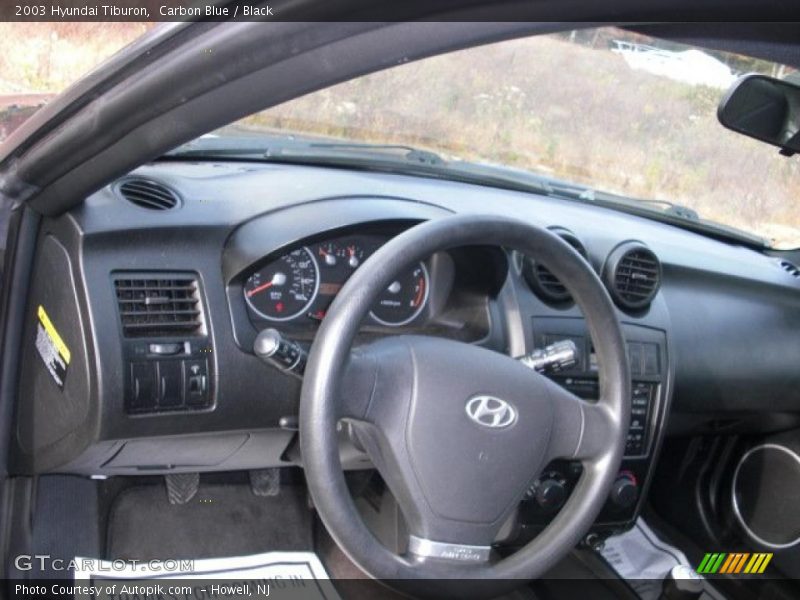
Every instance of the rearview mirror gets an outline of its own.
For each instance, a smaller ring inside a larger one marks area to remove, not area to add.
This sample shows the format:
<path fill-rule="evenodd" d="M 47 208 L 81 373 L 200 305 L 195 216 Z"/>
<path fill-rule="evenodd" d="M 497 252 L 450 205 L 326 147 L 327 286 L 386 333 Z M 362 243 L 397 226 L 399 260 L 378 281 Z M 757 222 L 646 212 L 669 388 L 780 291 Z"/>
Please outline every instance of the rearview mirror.
<path fill-rule="evenodd" d="M 758 74 L 744 75 L 736 81 L 721 100 L 718 110 L 718 119 L 723 126 L 737 132 L 781 148 L 781 153 L 790 156 L 800 151 L 800 85 Z"/>

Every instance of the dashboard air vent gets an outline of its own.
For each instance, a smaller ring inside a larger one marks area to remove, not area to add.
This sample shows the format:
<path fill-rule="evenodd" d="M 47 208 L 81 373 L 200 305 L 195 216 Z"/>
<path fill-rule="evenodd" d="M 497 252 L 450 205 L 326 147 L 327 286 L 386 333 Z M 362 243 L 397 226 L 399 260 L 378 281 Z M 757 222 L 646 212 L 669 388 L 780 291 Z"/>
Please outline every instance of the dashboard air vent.
<path fill-rule="evenodd" d="M 785 260 L 780 260 L 780 267 L 792 276 L 796 278 L 800 278 L 800 269 L 794 264 L 790 262 Z"/>
<path fill-rule="evenodd" d="M 172 209 L 178 206 L 179 200 L 177 194 L 171 189 L 165 185 L 150 179 L 138 178 L 130 178 L 123 181 L 119 186 L 119 192 L 128 201 L 140 207 L 152 210 L 167 210 Z"/>
<path fill-rule="evenodd" d="M 656 255 L 647 247 L 643 244 L 638 242 L 626 242 L 614 249 L 609 256 L 604 273 L 604 280 L 611 295 L 617 304 L 624 309 L 642 309 L 649 305 L 658 291 L 661 281 L 661 264 Z"/>
<path fill-rule="evenodd" d="M 114 282 L 120 317 L 125 337 L 148 337 L 169 336 L 202 333 L 203 323 L 197 282 L 194 277 L 187 275 L 180 276 L 155 274 L 126 274 L 117 276 Z"/>
<path fill-rule="evenodd" d="M 522 268 L 522 274 L 531 289 L 543 300 L 555 303 L 565 303 L 571 300 L 571 295 L 564 285 L 543 265 L 538 263 L 534 260 L 526 257 L 523 261 Z M 559 236 L 577 251 L 583 258 L 587 258 L 586 249 L 574 233 L 564 228 L 555 227 L 550 230 Z"/>

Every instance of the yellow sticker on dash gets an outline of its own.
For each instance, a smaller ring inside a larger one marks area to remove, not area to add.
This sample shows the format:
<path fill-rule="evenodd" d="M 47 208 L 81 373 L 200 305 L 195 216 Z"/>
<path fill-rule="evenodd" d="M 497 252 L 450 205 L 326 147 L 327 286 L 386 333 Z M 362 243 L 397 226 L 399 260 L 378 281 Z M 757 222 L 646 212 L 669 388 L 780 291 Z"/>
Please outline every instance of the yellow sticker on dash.
<path fill-rule="evenodd" d="M 69 365 L 71 355 L 69 349 L 53 325 L 43 306 L 39 305 L 37 313 L 39 319 L 47 334 L 63 359 L 66 364 Z"/>

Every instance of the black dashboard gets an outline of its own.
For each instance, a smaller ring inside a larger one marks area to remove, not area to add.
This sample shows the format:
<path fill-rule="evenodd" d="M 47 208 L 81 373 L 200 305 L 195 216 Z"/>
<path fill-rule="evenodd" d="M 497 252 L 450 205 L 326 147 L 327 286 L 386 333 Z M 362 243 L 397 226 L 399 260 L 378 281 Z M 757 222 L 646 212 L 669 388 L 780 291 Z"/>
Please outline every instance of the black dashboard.
<path fill-rule="evenodd" d="M 257 332 L 271 326 L 309 346 L 322 318 L 351 273 L 387 240 L 417 223 L 457 212 L 505 214 L 554 230 L 591 264 L 615 301 L 628 344 L 633 376 L 633 410 L 623 469 L 600 522 L 609 528 L 624 525 L 638 512 L 663 436 L 717 426 L 766 427 L 776 418 L 797 420 L 800 403 L 800 373 L 796 368 L 800 281 L 766 254 L 609 209 L 523 193 L 408 176 L 271 164 L 175 161 L 145 166 L 88 198 L 79 208 L 43 223 L 31 291 L 20 385 L 22 399 L 15 451 L 16 468 L 23 473 L 64 472 L 105 475 L 246 469 L 301 464 L 295 428 L 300 382 L 262 363 L 252 352 Z M 591 340 L 569 293 L 535 257 L 523 257 L 496 247 L 467 247 L 438 253 L 400 273 L 374 306 L 362 329 L 363 340 L 411 332 L 443 336 L 517 356 L 564 338 L 577 342 L 581 359 L 575 367 L 553 378 L 587 400 L 597 397 L 598 384 Z M 579 475 L 579 464 L 552 464 L 531 489 L 522 511 L 531 535 L 551 518 L 549 500 L 570 487 Z M 37 358 L 35 340 L 38 307 L 44 307 L 72 354 L 63 386 L 57 386 Z M 368 468 L 369 460 L 343 438 L 342 455 L 346 469 Z M 154 189 L 170 202 L 164 211 L 140 202 Z M 752 345 L 764 349 L 754 360 Z"/>

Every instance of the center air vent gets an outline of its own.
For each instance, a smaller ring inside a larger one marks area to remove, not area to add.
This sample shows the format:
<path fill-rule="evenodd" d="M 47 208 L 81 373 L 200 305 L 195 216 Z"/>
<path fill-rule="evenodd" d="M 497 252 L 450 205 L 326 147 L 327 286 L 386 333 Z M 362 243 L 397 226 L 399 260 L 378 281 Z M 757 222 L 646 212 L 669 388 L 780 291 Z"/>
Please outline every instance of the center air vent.
<path fill-rule="evenodd" d="M 608 257 L 603 277 L 610 294 L 618 305 L 625 309 L 642 309 L 649 305 L 658 291 L 661 280 L 661 264 L 655 254 L 646 246 L 639 242 L 626 242 L 614 249 Z"/>
<path fill-rule="evenodd" d="M 527 283 L 536 294 L 545 301 L 556 303 L 565 303 L 571 300 L 571 295 L 564 285 L 543 265 L 525 256 L 522 266 L 522 273 Z M 585 248 L 575 234 L 564 228 L 554 227 L 550 230 L 560 237 L 571 246 L 586 260 L 587 256 Z"/>
<path fill-rule="evenodd" d="M 203 325 L 201 307 L 196 278 L 187 275 L 166 277 L 160 274 L 121 274 L 114 281 L 122 328 L 126 337 L 148 337 L 169 336 L 202 333 Z"/>
<path fill-rule="evenodd" d="M 140 207 L 152 210 L 168 210 L 177 207 L 179 203 L 179 199 L 176 193 L 172 189 L 161 183 L 153 180 L 142 178 L 130 178 L 123 181 L 119 186 L 119 193 L 128 201 Z"/>

